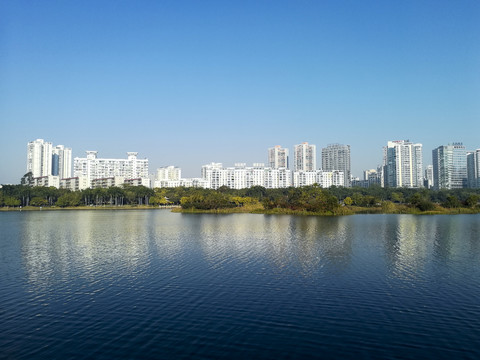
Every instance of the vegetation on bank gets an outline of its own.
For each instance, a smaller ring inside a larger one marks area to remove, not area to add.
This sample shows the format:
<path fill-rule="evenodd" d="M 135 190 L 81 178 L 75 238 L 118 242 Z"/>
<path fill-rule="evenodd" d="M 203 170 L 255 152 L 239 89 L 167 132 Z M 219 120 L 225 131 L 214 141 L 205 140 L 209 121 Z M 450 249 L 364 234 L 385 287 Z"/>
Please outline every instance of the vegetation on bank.
<path fill-rule="evenodd" d="M 176 211 L 187 212 L 231 213 L 243 212 L 248 213 L 320 215 L 343 215 L 363 213 L 432 214 L 480 213 L 480 189 L 465 189 L 436 191 L 424 189 L 394 188 L 382 188 L 378 186 L 367 188 L 355 188 L 333 187 L 325 189 L 315 185 L 298 188 L 267 189 L 259 186 L 238 190 L 223 187 L 217 190 L 179 187 L 150 189 L 143 186 L 130 186 L 90 189 L 74 192 L 64 189 L 57 189 L 53 187 L 32 187 L 25 185 L 4 185 L 0 190 L 0 209 L 20 208 L 27 209 L 52 208 L 75 209 L 89 208 L 150 208 L 162 206 L 180 206 Z"/>

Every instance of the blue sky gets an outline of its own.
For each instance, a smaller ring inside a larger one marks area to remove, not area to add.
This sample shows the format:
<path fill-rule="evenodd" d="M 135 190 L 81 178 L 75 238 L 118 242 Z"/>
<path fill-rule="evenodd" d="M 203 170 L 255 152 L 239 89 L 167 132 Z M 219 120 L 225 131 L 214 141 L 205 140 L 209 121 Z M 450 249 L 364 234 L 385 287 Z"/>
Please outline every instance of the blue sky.
<path fill-rule="evenodd" d="M 37 138 L 72 147 L 74 156 L 83 157 L 86 150 L 98 150 L 100 157 L 125 157 L 127 151 L 138 151 L 140 157 L 149 157 L 151 173 L 159 166 L 180 165 L 185 176 L 200 176 L 201 165 L 214 161 L 231 167 L 236 162 L 266 162 L 267 148 L 278 144 L 292 149 L 294 144 L 306 141 L 317 145 L 318 161 L 321 148 L 331 143 L 351 144 L 353 174 L 361 177 L 361 171 L 381 164 L 382 148 L 388 140 L 408 139 L 424 144 L 424 164 L 431 164 L 431 150 L 440 145 L 460 140 L 470 149 L 480 148 L 480 2 L 475 1 L 134 1 L 5 1 L 0 3 L 0 118 L 1 136 L 0 183 L 17 183 L 26 170 L 26 143 Z"/>

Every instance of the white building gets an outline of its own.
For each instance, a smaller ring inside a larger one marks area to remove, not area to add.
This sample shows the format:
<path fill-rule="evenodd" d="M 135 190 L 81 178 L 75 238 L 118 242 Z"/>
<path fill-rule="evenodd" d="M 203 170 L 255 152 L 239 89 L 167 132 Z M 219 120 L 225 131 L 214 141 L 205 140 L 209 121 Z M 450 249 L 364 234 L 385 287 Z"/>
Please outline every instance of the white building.
<path fill-rule="evenodd" d="M 311 185 L 316 184 L 323 188 L 328 188 L 332 186 L 344 186 L 344 173 L 340 171 L 336 170 L 332 171 L 317 170 L 313 171 L 301 171 L 293 173 L 293 186 L 296 187 L 307 186 Z"/>
<path fill-rule="evenodd" d="M 159 181 L 166 180 L 177 180 L 181 179 L 181 169 L 177 167 L 173 166 L 168 166 L 166 167 L 162 167 L 157 169 L 156 178 L 155 180 Z"/>
<path fill-rule="evenodd" d="M 283 148 L 279 145 L 276 145 L 276 146 L 268 149 L 268 166 L 271 168 L 288 168 L 289 166 L 289 151 L 287 148 Z"/>
<path fill-rule="evenodd" d="M 34 177 L 32 186 L 50 187 L 54 187 L 58 189 L 60 186 L 60 180 L 59 176 L 47 175 L 49 176 Z"/>
<path fill-rule="evenodd" d="M 307 141 L 302 143 L 294 146 L 294 171 L 312 171 L 316 170 L 316 145 L 309 145 Z"/>
<path fill-rule="evenodd" d="M 401 187 L 418 188 L 423 187 L 423 167 L 422 144 L 417 143 L 417 144 L 412 143 L 407 140 L 400 140 L 398 141 L 388 141 L 387 146 L 383 148 L 384 186 L 393 187 Z"/>
<path fill-rule="evenodd" d="M 90 184 L 86 176 L 82 176 L 80 177 L 73 177 L 60 179 L 60 188 L 68 189 L 72 191 L 76 191 L 83 190 L 89 188 L 91 184 Z"/>
<path fill-rule="evenodd" d="M 122 186 L 125 182 L 125 178 L 121 176 L 111 176 L 113 177 L 109 177 L 93 179 L 90 182 L 90 187 L 93 188 L 107 188 L 115 186 L 118 187 Z"/>
<path fill-rule="evenodd" d="M 329 144 L 326 148 L 322 148 L 322 169 L 325 171 L 332 171 L 336 170 L 340 171 L 344 173 L 344 184 L 341 186 L 350 187 L 351 185 L 351 170 L 350 149 L 350 145 L 334 144 Z"/>
<path fill-rule="evenodd" d="M 60 179 L 66 178 L 70 178 L 72 175 L 72 149 L 68 148 L 63 145 L 56 145 L 52 150 L 52 175 L 61 177 Z"/>
<path fill-rule="evenodd" d="M 433 165 L 427 165 L 426 170 L 425 168 L 425 173 L 424 186 L 429 189 L 433 188 L 434 186 L 434 174 Z"/>
<path fill-rule="evenodd" d="M 262 186 L 266 188 L 281 188 L 291 186 L 291 171 L 285 168 L 273 169 L 269 167 L 265 167 L 263 163 L 255 163 L 252 167 L 248 167 L 243 163 L 238 163 L 233 167 L 224 168 L 221 163 L 211 163 L 202 167 L 202 177 L 208 184 L 207 188 L 216 189 L 225 186 L 234 189 L 248 188 L 254 186 Z"/>
<path fill-rule="evenodd" d="M 31 172 L 34 178 L 52 175 L 52 142 L 47 142 L 42 139 L 38 139 L 33 141 L 32 141 L 27 144 L 27 166 L 26 173 Z"/>
<path fill-rule="evenodd" d="M 435 189 L 458 189 L 467 187 L 467 182 L 468 178 L 467 171 L 467 155 L 466 150 L 462 143 L 452 143 L 454 144 L 443 145 L 438 147 L 432 151 L 434 186 Z"/>
<path fill-rule="evenodd" d="M 480 148 L 475 151 L 471 151 L 467 152 L 467 171 L 468 183 L 468 187 L 473 188 L 480 188 Z"/>
<path fill-rule="evenodd" d="M 74 160 L 74 177 L 86 176 L 89 181 L 102 178 L 121 177 L 127 179 L 148 178 L 148 159 L 137 159 L 138 152 L 127 152 L 127 159 L 115 159 L 97 158 L 97 151 L 87 151 L 87 158 L 80 158 L 76 157 Z"/>
<path fill-rule="evenodd" d="M 172 180 L 156 180 L 155 183 L 155 187 L 158 188 L 165 188 L 184 187 L 207 188 L 209 187 L 208 181 L 204 179 L 200 178 L 182 178 L 184 179 Z"/>

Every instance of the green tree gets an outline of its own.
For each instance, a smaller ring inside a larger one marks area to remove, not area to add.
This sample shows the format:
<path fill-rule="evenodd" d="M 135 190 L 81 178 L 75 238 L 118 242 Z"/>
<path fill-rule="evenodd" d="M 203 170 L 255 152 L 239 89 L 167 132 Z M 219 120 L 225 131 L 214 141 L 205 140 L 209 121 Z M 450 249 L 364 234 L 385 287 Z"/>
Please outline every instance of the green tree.
<path fill-rule="evenodd" d="M 20 198 L 19 200 L 18 198 L 11 196 L 6 196 L 3 201 L 5 206 L 10 207 L 10 206 L 13 207 L 20 206 L 21 204 Z"/>
<path fill-rule="evenodd" d="M 419 192 L 416 192 L 410 197 L 408 201 L 411 206 L 415 207 L 421 211 L 429 211 L 434 210 L 435 206 L 434 205 L 426 196 Z"/>
<path fill-rule="evenodd" d="M 44 206 L 48 205 L 48 201 L 45 199 L 41 197 L 35 197 L 31 199 L 30 204 L 32 206 Z"/>
<path fill-rule="evenodd" d="M 476 194 L 472 194 L 467 197 L 467 198 L 464 202 L 466 207 L 475 207 L 478 203 L 480 199 L 480 196 Z"/>
<path fill-rule="evenodd" d="M 351 197 L 347 196 L 344 200 L 344 204 L 348 206 L 351 206 L 353 203 L 353 201 Z"/>
<path fill-rule="evenodd" d="M 59 197 L 56 203 L 57 206 L 62 207 L 74 207 L 79 205 L 81 200 L 81 194 L 78 192 L 71 192 L 63 194 Z"/>
<path fill-rule="evenodd" d="M 441 205 L 447 208 L 457 208 L 461 206 L 461 204 L 459 200 L 456 196 L 452 195 L 448 195 L 446 199 Z"/>
<path fill-rule="evenodd" d="M 28 172 L 21 178 L 20 183 L 22 185 L 29 186 L 33 184 L 33 174 L 32 172 Z"/>

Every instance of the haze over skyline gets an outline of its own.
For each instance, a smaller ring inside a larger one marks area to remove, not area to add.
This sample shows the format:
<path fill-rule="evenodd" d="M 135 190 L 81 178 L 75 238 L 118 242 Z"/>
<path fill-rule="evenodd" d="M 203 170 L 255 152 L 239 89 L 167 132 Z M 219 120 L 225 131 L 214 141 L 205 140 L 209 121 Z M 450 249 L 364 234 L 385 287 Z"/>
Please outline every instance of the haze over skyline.
<path fill-rule="evenodd" d="M 461 141 L 469 151 L 480 147 L 480 1 L 383 1 L 254 1 L 236 2 L 214 1 L 145 1 L 140 3 L 122 1 L 44 2 L 0 2 L 0 114 L 2 134 L 0 165 L 0 183 L 18 183 L 26 170 L 26 144 L 38 138 L 73 148 L 73 157 L 84 157 L 86 150 L 97 150 L 101 158 L 123 158 L 129 150 L 149 159 L 150 173 L 160 166 L 180 166 L 185 177 L 199 177 L 201 165 L 215 161 L 231 167 L 235 162 L 267 162 L 267 149 L 275 145 L 290 148 L 305 141 L 317 145 L 317 160 L 322 148 L 332 143 L 351 144 L 352 175 L 361 176 L 364 169 L 376 167 L 382 160 L 382 148 L 390 140 L 406 139 L 423 144 L 424 164 L 431 164 L 431 151 L 438 146 Z"/>

